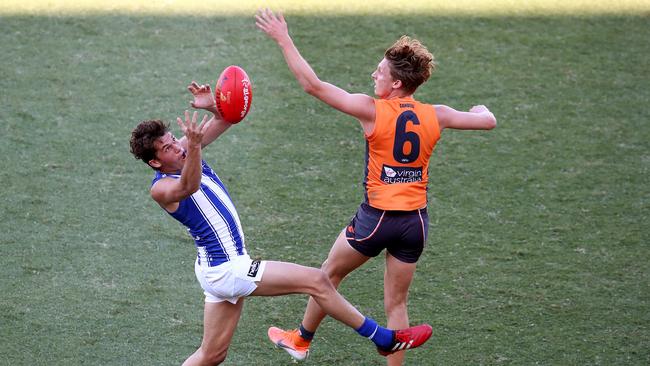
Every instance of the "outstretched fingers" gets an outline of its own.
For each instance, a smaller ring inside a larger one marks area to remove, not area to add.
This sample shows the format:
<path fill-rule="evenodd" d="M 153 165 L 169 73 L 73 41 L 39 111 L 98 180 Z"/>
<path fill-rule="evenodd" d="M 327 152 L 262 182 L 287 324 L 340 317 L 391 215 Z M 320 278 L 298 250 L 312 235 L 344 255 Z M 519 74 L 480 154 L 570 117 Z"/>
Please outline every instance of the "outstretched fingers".
<path fill-rule="evenodd" d="M 280 13 L 281 20 L 275 16 L 275 14 L 268 8 L 258 10 L 258 12 L 255 16 L 256 22 L 257 27 L 267 33 L 271 31 L 273 27 L 273 23 L 279 21 L 284 22 L 284 19 Z"/>
<path fill-rule="evenodd" d="M 181 117 L 177 117 L 177 123 L 181 129 L 183 133 L 185 135 L 189 125 L 189 111 L 185 109 L 184 114 L 185 118 L 184 121 Z"/>
<path fill-rule="evenodd" d="M 199 130 L 201 134 L 204 134 L 206 130 L 208 125 L 207 123 L 209 120 L 208 115 L 204 115 L 202 120 L 199 126 Z"/>
<path fill-rule="evenodd" d="M 200 84 L 200 85 L 194 81 L 192 81 L 188 87 L 187 89 L 194 95 L 203 93 L 208 92 L 212 91 L 211 90 L 210 86 L 206 84 Z"/>
<path fill-rule="evenodd" d="M 196 96 L 200 94 L 201 86 L 200 86 L 194 81 L 193 80 L 187 89 L 196 99 Z M 191 107 L 196 108 L 197 108 L 197 105 L 196 105 L 194 100 L 192 100 L 189 102 Z"/>
<path fill-rule="evenodd" d="M 186 136 L 189 132 L 193 132 L 196 128 L 196 122 L 198 114 L 198 112 L 194 111 L 192 116 L 190 119 L 190 114 L 188 110 L 184 110 L 184 120 L 179 117 L 177 117 L 177 123 L 181 129 Z"/>
<path fill-rule="evenodd" d="M 192 94 L 196 94 L 200 88 L 198 84 L 194 81 L 193 80 L 187 88 Z"/>
<path fill-rule="evenodd" d="M 190 111 L 185 110 L 184 115 L 184 120 L 178 116 L 177 122 L 187 140 L 190 145 L 200 145 L 204 134 L 208 125 L 209 119 L 207 115 L 204 115 L 200 123 L 197 124 L 198 117 L 199 113 L 195 110 L 190 117 Z"/>
<path fill-rule="evenodd" d="M 258 13 L 255 15 L 256 25 L 258 28 L 265 32 L 267 32 L 268 28 L 268 21 L 265 19 L 261 10 L 258 10 Z"/>
<path fill-rule="evenodd" d="M 264 9 L 260 9 L 255 16 L 255 25 L 272 39 L 279 43 L 287 37 L 289 32 L 286 21 L 284 20 L 284 16 L 280 11 L 276 14 L 268 8 Z"/>
<path fill-rule="evenodd" d="M 211 88 L 209 84 L 199 84 L 193 80 L 187 88 L 190 91 L 194 98 L 194 99 L 189 101 L 190 106 L 196 109 L 206 109 L 214 104 L 214 97 Z"/>
<path fill-rule="evenodd" d="M 198 134 L 202 135 L 205 131 L 209 119 L 208 115 L 203 115 L 201 122 L 197 124 L 199 114 L 196 110 L 192 114 L 191 121 L 189 118 L 189 112 L 185 110 L 186 122 L 185 126 L 187 132 L 194 134 Z"/>
<path fill-rule="evenodd" d="M 185 110 L 184 113 L 185 118 L 184 123 L 184 127 L 185 125 L 186 131 L 190 126 L 191 125 L 190 122 L 189 111 L 187 110 Z"/>

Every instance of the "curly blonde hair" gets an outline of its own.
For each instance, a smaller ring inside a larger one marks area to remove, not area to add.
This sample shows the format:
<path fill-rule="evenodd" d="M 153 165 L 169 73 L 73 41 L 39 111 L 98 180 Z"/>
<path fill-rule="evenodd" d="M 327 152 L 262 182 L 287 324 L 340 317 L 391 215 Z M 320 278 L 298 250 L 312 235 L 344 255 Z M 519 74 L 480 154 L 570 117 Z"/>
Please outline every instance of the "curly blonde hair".
<path fill-rule="evenodd" d="M 428 50 L 428 49 L 417 40 L 404 35 L 385 51 L 384 57 L 389 61 L 391 77 L 396 80 L 401 80 L 404 90 L 411 94 L 422 84 L 428 80 L 434 70 L 436 65 L 434 57 Z"/>

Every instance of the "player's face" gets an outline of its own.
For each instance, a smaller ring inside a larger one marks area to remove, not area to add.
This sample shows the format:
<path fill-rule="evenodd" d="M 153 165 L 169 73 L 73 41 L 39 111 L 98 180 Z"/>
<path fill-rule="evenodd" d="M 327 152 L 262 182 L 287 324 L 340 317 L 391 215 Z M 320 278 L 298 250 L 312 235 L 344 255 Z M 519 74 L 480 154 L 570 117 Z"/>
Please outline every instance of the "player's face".
<path fill-rule="evenodd" d="M 161 166 L 156 168 L 161 171 L 170 172 L 182 169 L 186 156 L 186 152 L 178 140 L 169 131 L 166 134 L 159 138 L 154 143 L 154 147 L 156 150 L 156 157 L 154 160 L 158 162 Z"/>
<path fill-rule="evenodd" d="M 390 73 L 390 68 L 389 61 L 384 58 L 378 65 L 376 70 L 372 74 L 372 78 L 374 82 L 374 94 L 380 98 L 387 98 L 395 88 L 396 82 L 392 77 Z"/>

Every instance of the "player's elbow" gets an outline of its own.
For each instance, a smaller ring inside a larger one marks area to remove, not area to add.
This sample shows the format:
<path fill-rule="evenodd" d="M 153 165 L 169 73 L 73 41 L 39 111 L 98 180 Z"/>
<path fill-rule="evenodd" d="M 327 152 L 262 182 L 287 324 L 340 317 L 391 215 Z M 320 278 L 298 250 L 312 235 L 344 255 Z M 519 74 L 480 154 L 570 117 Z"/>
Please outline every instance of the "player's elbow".
<path fill-rule="evenodd" d="M 317 94 L 318 89 L 316 85 L 313 83 L 306 82 L 308 83 L 302 83 L 303 90 L 308 94 L 309 94 L 313 96 L 317 96 L 318 92 Z"/>
<path fill-rule="evenodd" d="M 184 185 L 183 185 L 182 189 L 184 197 L 188 197 L 196 192 L 200 189 L 200 181 L 198 182 L 189 182 Z"/>
<path fill-rule="evenodd" d="M 303 89 L 306 93 L 312 96 L 316 97 L 318 96 L 317 89 L 310 85 L 309 86 L 305 86 Z"/>
<path fill-rule="evenodd" d="M 190 190 L 190 194 L 194 194 L 196 192 L 200 189 L 200 183 L 198 183 L 196 184 L 191 186 L 189 192 Z"/>
<path fill-rule="evenodd" d="M 319 95 L 321 90 L 323 90 L 322 86 L 322 82 L 317 78 L 313 79 L 304 78 L 306 79 L 301 80 L 301 85 L 303 89 L 306 93 L 316 97 Z"/>
<path fill-rule="evenodd" d="M 490 130 L 496 127 L 497 123 L 496 117 L 490 112 L 484 112 L 483 121 L 483 129 L 488 130 Z"/>

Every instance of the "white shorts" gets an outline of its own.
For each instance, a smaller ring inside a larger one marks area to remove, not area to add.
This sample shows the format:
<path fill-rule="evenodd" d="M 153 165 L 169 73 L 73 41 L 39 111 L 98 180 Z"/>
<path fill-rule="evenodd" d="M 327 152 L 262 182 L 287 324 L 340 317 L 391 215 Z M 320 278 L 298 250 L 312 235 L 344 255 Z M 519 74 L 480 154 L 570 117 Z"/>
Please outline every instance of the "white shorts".
<path fill-rule="evenodd" d="M 198 259 L 195 263 L 195 274 L 204 291 L 205 297 L 205 302 L 217 302 L 228 301 L 235 304 L 240 297 L 244 297 L 250 295 L 257 287 L 256 282 L 261 280 L 266 265 L 266 261 L 253 260 L 247 255 L 237 257 L 230 261 L 210 268 L 205 260 L 200 265 Z"/>

